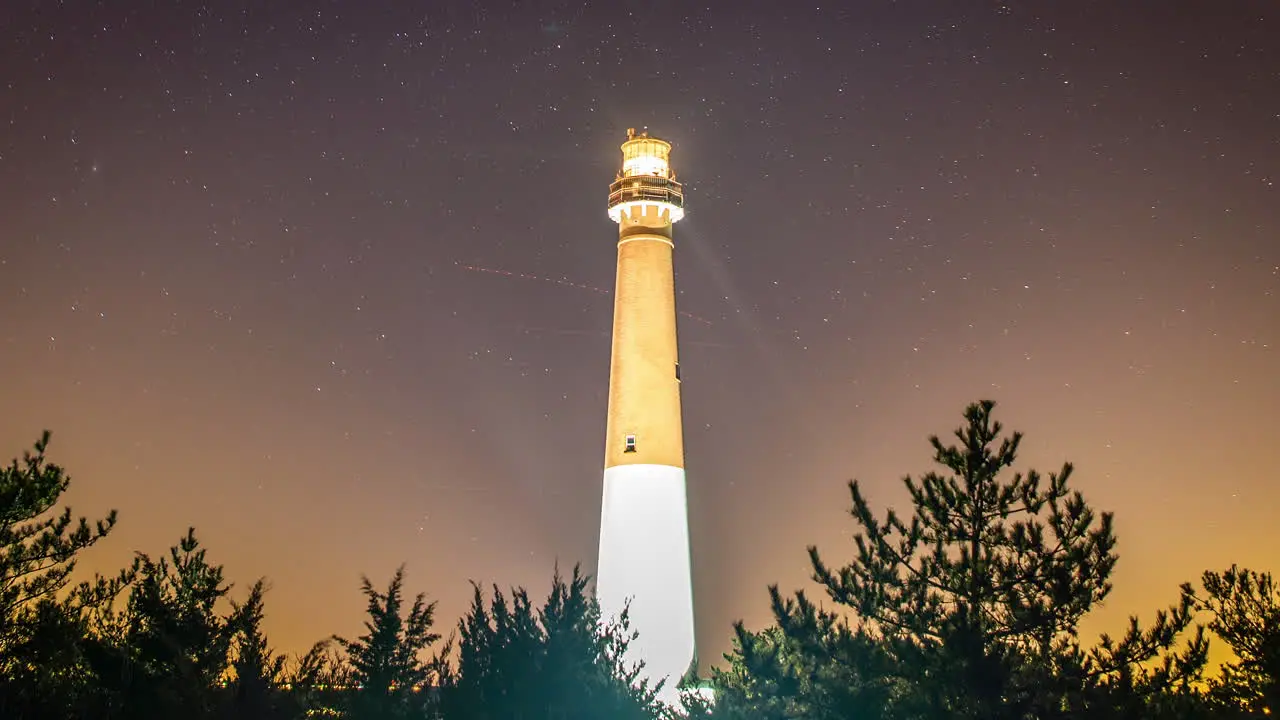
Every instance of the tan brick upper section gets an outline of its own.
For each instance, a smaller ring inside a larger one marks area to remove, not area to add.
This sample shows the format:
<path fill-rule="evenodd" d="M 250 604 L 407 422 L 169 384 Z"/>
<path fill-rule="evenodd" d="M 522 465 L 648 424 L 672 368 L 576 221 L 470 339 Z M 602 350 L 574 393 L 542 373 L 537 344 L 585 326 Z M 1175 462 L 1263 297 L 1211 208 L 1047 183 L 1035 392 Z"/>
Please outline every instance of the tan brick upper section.
<path fill-rule="evenodd" d="M 626 216 L 620 225 L 607 428 L 605 467 L 633 464 L 658 464 L 684 468 L 680 387 L 677 375 L 678 358 L 671 225 L 652 207 L 644 215 Z M 635 452 L 627 452 L 626 436 L 635 436 Z"/>

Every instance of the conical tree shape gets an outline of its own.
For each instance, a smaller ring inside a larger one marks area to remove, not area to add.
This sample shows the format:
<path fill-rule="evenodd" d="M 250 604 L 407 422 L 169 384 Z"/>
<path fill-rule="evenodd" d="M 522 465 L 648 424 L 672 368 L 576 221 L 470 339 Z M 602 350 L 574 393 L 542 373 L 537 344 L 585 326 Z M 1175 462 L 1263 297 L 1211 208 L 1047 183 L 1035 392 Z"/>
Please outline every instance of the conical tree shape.
<path fill-rule="evenodd" d="M 591 720 L 603 718 L 647 720 L 663 713 L 652 690 L 639 680 L 639 670 L 622 659 L 631 636 L 624 617 L 618 625 L 602 627 L 596 599 L 587 591 L 589 579 L 576 568 L 567 580 L 556 571 L 549 596 L 540 608 L 535 608 L 524 589 L 518 588 L 507 594 L 495 587 L 490 598 L 476 585 L 471 609 L 459 624 L 459 660 L 455 680 L 445 694 L 445 716 L 450 720 Z"/>
<path fill-rule="evenodd" d="M 732 675 L 721 678 L 729 710 L 736 692 L 747 706 L 792 717 L 825 718 L 877 712 L 841 708 L 880 698 L 888 716 L 908 718 L 1039 719 L 1078 717 L 1129 717 L 1117 709 L 1151 715 L 1159 691 L 1194 678 L 1204 664 L 1206 644 L 1198 631 L 1183 654 L 1170 652 L 1191 621 L 1191 603 L 1185 592 L 1180 603 L 1144 630 L 1133 619 L 1128 633 L 1117 641 L 1105 636 L 1094 649 L 1082 649 L 1077 632 L 1081 618 L 1108 595 L 1117 558 L 1111 514 L 1098 514 L 1069 486 L 1071 464 L 1050 475 L 1012 473 L 1022 435 L 1001 436 L 1002 426 L 992 418 L 993 402 L 970 405 L 952 446 L 930 437 L 938 470 L 904 482 L 912 504 L 909 516 L 890 511 L 879 519 L 856 481 L 849 483 L 856 526 L 854 559 L 843 567 L 831 568 L 812 546 L 809 551 L 815 579 L 843 610 L 838 616 L 814 608 L 802 594 L 786 603 L 773 591 L 777 629 L 768 635 L 741 634 Z M 772 687 L 790 703 L 783 707 L 752 702 Z"/>
<path fill-rule="evenodd" d="M 171 549 L 168 558 L 155 559 L 139 553 L 140 570 L 123 614 L 109 616 L 97 632 L 116 639 L 124 661 L 119 676 L 124 681 L 118 690 L 121 716 L 145 720 L 178 717 L 196 719 L 214 716 L 220 703 L 221 682 L 229 665 L 230 649 L 235 627 L 231 619 L 218 614 L 217 607 L 231 587 L 224 583 L 222 567 L 209 564 L 192 528 L 179 544 Z"/>
<path fill-rule="evenodd" d="M 248 720 L 268 720 L 274 718 L 284 718 L 288 708 L 287 697 L 282 687 L 286 658 L 271 649 L 263 630 L 265 581 L 260 580 L 251 587 L 249 595 L 244 604 L 234 604 L 234 658 L 231 665 L 234 675 L 229 688 L 230 692 L 228 716 Z"/>
<path fill-rule="evenodd" d="M 350 717 L 354 720 L 396 720 L 421 717 L 429 703 L 430 693 L 426 693 L 432 680 L 432 665 L 421 657 L 422 653 L 441 637 L 433 632 L 435 603 L 427 603 L 423 594 L 418 594 L 404 616 L 403 587 L 404 571 L 402 566 L 396 570 L 385 592 L 378 592 L 366 577 L 362 582 L 362 589 L 367 599 L 368 618 L 365 623 L 366 633 L 355 639 L 334 638 L 347 652 L 351 669 L 350 681 L 357 685 L 351 696 Z"/>

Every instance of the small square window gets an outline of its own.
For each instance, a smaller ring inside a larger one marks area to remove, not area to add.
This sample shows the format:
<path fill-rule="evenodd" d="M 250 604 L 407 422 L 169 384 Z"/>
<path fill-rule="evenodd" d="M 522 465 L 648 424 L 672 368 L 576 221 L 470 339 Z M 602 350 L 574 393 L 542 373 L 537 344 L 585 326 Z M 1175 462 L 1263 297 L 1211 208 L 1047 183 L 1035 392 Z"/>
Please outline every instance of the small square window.
<path fill-rule="evenodd" d="M 624 452 L 636 452 L 636 436 L 633 434 L 629 434 L 625 436 L 625 447 Z"/>

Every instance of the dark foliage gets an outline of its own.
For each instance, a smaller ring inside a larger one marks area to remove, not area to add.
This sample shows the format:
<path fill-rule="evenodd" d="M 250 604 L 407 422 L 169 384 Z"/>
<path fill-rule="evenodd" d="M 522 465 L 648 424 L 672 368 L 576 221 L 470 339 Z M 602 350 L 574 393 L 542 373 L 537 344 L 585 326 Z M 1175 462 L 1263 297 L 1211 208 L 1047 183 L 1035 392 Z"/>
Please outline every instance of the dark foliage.
<path fill-rule="evenodd" d="M 623 657 L 631 636 L 625 615 L 616 625 L 602 626 L 596 599 L 587 591 L 588 579 L 576 566 L 567 581 L 556 571 L 548 599 L 536 609 L 523 588 L 514 589 L 508 596 L 495 587 L 488 602 L 479 586 L 475 586 L 471 609 L 461 622 L 458 668 L 444 692 L 446 718 L 453 720 L 586 720 L 611 717 L 620 720 L 654 718 L 663 710 L 655 699 L 656 691 L 638 680 L 640 668 L 627 665 Z"/>
<path fill-rule="evenodd" d="M 32 451 L 0 470 L 0 717 L 13 718 L 57 717 L 93 706 L 94 684 L 91 660 L 101 655 L 100 648 L 87 640 L 87 616 L 113 598 L 132 577 L 128 570 L 113 578 L 99 578 L 68 587 L 78 554 L 107 535 L 117 523 L 115 510 L 91 525 L 84 517 L 74 521 L 70 507 L 54 511 L 60 497 L 66 492 L 72 480 L 60 466 L 47 462 L 45 454 L 51 434 L 45 432 Z"/>
<path fill-rule="evenodd" d="M 853 560 L 841 567 L 831 567 L 810 547 L 812 574 L 834 606 L 825 609 L 801 591 L 789 596 L 769 587 L 775 624 L 758 632 L 735 624 L 734 650 L 709 680 L 716 701 L 690 687 L 684 694 L 686 720 L 931 720 L 935 718 L 1034 720 L 1187 720 L 1270 717 L 1280 697 L 1280 596 L 1270 575 L 1236 568 L 1204 574 L 1201 593 L 1184 584 L 1179 602 L 1144 628 L 1134 618 L 1123 635 L 1086 646 L 1079 637 L 1079 621 L 1110 593 L 1116 542 L 1110 514 L 1097 514 L 1069 484 L 1071 465 L 1052 475 L 1012 473 L 1021 435 L 1002 436 L 990 401 L 968 407 L 954 446 L 930 438 L 939 471 L 905 481 L 913 509 L 877 517 L 856 481 L 850 484 L 856 533 Z M 192 530 L 159 560 L 142 553 L 119 575 L 71 585 L 76 556 L 112 530 L 115 514 L 93 525 L 55 508 L 70 479 L 44 457 L 48 434 L 20 461 L 0 470 L 0 717 L 9 720 L 149 720 L 153 718 L 276 720 L 329 717 L 357 720 L 653 720 L 677 717 L 623 658 L 633 636 L 625 617 L 607 626 L 579 568 L 568 579 L 556 572 L 548 598 L 536 605 L 522 588 L 486 595 L 479 586 L 456 635 L 435 653 L 434 603 L 404 597 L 402 568 L 382 591 L 363 579 L 368 614 L 362 636 L 325 640 L 293 662 L 272 650 L 263 629 L 266 583 L 256 582 L 241 603 L 232 598 L 221 566 L 211 564 Z M 1188 632 L 1197 609 L 1236 656 L 1217 676 L 1201 679 L 1208 644 L 1200 630 Z"/>
<path fill-rule="evenodd" d="M 292 716 L 296 710 L 283 686 L 286 675 L 286 657 L 275 653 L 270 647 L 262 627 L 264 612 L 265 581 L 259 579 L 250 590 L 249 596 L 243 604 L 235 604 L 232 618 L 234 658 L 231 663 L 233 675 L 228 687 L 229 693 L 226 699 L 227 716 L 247 720 L 264 720 L 281 719 Z"/>
<path fill-rule="evenodd" d="M 887 717 L 894 683 L 887 665 L 888 657 L 868 634 L 847 624 L 833 614 L 816 607 L 802 592 L 787 600 L 773 587 L 769 590 L 775 617 L 779 624 L 759 632 L 748 631 L 742 623 L 735 624 L 734 650 L 727 668 L 714 672 L 711 685 L 717 696 L 714 707 L 686 694 L 691 717 L 719 718 L 725 720 L 835 720 L 839 718 L 877 719 Z"/>
<path fill-rule="evenodd" d="M 351 672 L 345 657 L 331 639 L 318 642 L 304 655 L 298 659 L 295 667 L 288 675 L 284 684 L 294 705 L 298 710 L 296 717 L 337 717 L 341 715 L 340 709 L 349 698 L 350 678 Z"/>
<path fill-rule="evenodd" d="M 1280 592 L 1269 573 L 1260 573 L 1234 566 L 1222 572 L 1205 572 L 1202 579 L 1204 590 L 1198 606 L 1212 614 L 1209 629 L 1228 645 L 1237 658 L 1223 665 L 1220 675 L 1210 681 L 1210 695 L 1222 717 L 1263 717 L 1280 712 Z"/>
<path fill-rule="evenodd" d="M 423 594 L 418 594 L 404 617 L 403 567 L 396 570 L 385 592 L 378 592 L 367 578 L 363 579 L 362 589 L 367 599 L 366 633 L 355 640 L 334 637 L 346 652 L 349 671 L 345 680 L 352 687 L 347 698 L 348 716 L 354 720 L 396 720 L 424 717 L 430 708 L 436 678 L 435 665 L 421 656 L 440 636 L 433 632 L 435 603 L 427 603 Z"/>
<path fill-rule="evenodd" d="M 786 602 L 772 589 L 777 628 L 762 635 L 740 631 L 732 669 L 718 677 L 726 711 L 741 698 L 741 711 L 752 717 L 868 717 L 1000 719 L 1082 717 L 1129 707 L 1140 716 L 1151 710 L 1152 699 L 1188 686 L 1204 663 L 1206 644 L 1198 632 L 1182 654 L 1172 651 L 1193 616 L 1189 597 L 1144 629 L 1135 621 L 1118 641 L 1105 636 L 1093 649 L 1082 648 L 1077 630 L 1080 619 L 1107 596 L 1116 559 L 1111 515 L 1096 515 L 1080 494 L 1068 488 L 1072 465 L 1045 477 L 1034 471 L 1002 476 L 1015 462 L 1021 434 L 1001 438 L 1001 425 L 992 419 L 993 402 L 982 402 L 968 407 L 954 446 L 930 437 L 935 460 L 944 470 L 904 480 L 913 509 L 905 518 L 892 511 L 878 519 L 857 482 L 849 483 L 857 529 L 854 560 L 839 569 L 826 565 L 815 547 L 809 549 L 815 579 L 843 612 L 839 616 L 815 608 L 802 593 Z"/>
<path fill-rule="evenodd" d="M 139 553 L 140 569 L 123 612 L 105 615 L 99 629 L 101 636 L 115 640 L 120 660 L 118 702 L 119 716 L 143 720 L 179 717 L 194 719 L 216 717 L 221 704 L 221 685 L 230 666 L 230 652 L 237 629 L 232 617 L 219 614 L 217 607 L 231 589 L 224 581 L 222 567 L 209 564 L 192 528 L 168 556 L 157 560 Z"/>

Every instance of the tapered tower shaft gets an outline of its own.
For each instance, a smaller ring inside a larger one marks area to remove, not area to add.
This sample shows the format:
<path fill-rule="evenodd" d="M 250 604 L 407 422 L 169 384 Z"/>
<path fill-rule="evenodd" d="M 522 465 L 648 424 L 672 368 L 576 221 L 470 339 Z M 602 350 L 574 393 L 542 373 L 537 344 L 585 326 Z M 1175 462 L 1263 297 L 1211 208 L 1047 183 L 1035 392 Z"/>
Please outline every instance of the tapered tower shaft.
<path fill-rule="evenodd" d="M 666 679 L 665 700 L 674 700 L 676 684 L 690 668 L 695 656 L 693 607 L 683 445 L 674 281 L 672 225 L 684 216 L 683 192 L 669 166 L 670 144 L 630 130 L 622 149 L 624 166 L 610 189 L 609 214 L 619 225 L 617 278 L 616 282 L 597 593 L 606 620 L 628 607 L 631 626 L 639 635 L 630 648 L 630 659 L 645 662 L 644 676 L 653 681 Z"/>

